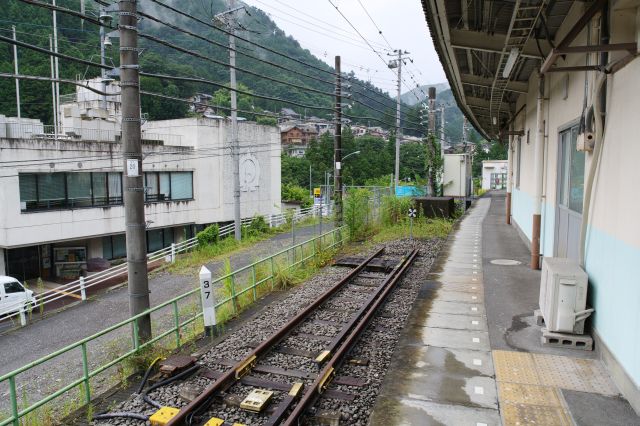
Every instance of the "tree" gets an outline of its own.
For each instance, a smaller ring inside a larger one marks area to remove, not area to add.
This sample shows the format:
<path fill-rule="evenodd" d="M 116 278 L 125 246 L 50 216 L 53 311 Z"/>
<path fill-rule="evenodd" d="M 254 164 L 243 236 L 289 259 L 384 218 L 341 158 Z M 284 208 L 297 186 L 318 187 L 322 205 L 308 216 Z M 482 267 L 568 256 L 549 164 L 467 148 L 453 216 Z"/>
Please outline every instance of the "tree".
<path fill-rule="evenodd" d="M 476 144 L 476 150 L 473 158 L 472 169 L 472 175 L 475 177 L 481 177 L 482 173 L 482 161 L 487 160 L 503 160 L 507 159 L 507 145 L 497 141 L 490 141 L 482 140 Z"/>
<path fill-rule="evenodd" d="M 255 107 L 253 103 L 253 97 L 250 95 L 242 93 L 237 93 L 237 107 L 239 112 L 239 116 L 249 119 L 254 119 L 253 114 L 239 111 L 254 111 Z M 231 108 L 231 102 L 230 89 L 222 88 L 213 93 L 213 105 L 220 106 L 227 108 Z M 244 92 L 251 92 L 247 86 L 242 83 L 238 83 L 237 89 Z M 221 108 L 217 112 L 219 115 L 226 116 L 230 115 L 230 110 Z"/>

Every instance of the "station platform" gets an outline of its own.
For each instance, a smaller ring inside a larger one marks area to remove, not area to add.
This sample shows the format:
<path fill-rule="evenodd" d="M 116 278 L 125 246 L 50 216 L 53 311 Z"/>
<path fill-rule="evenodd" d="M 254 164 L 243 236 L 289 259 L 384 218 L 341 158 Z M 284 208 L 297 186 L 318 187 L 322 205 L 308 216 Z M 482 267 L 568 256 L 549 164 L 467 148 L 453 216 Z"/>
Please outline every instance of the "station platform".
<path fill-rule="evenodd" d="M 640 419 L 617 389 L 596 352 L 543 346 L 540 342 L 541 331 L 534 318 L 534 310 L 538 308 L 540 272 L 529 269 L 529 251 L 514 228 L 504 223 L 504 193 L 496 192 L 478 200 L 452 233 L 430 273 L 425 279 L 407 322 L 370 419 L 371 425 L 454 425 L 458 426 L 527 425 L 640 425 Z M 495 263 L 497 259 L 516 261 Z"/>

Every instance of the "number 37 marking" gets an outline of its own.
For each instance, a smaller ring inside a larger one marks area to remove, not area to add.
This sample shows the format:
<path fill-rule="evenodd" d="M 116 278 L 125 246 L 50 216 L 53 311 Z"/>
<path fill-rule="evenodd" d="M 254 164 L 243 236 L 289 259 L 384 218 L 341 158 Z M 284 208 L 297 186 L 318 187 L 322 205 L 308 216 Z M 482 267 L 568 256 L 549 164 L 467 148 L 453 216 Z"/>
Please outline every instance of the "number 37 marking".
<path fill-rule="evenodd" d="M 204 289 L 208 289 L 210 286 L 210 285 L 209 281 L 205 280 L 204 282 L 203 280 L 203 287 Z M 209 299 L 210 293 L 212 292 L 208 291 L 204 291 L 205 295 L 206 295 L 205 298 L 208 299 Z"/>

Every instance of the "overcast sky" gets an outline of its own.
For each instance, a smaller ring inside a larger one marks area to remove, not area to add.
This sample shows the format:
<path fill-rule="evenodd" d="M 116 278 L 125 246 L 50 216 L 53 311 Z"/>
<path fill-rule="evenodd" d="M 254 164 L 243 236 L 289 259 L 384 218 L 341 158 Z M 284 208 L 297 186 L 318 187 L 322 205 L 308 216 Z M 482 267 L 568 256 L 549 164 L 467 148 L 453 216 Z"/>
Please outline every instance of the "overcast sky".
<path fill-rule="evenodd" d="M 385 91 L 396 94 L 395 70 L 390 70 L 332 5 L 332 1 L 353 25 L 370 43 L 380 54 L 386 63 L 391 58 L 387 56 L 391 49 L 363 8 L 362 4 L 393 49 L 401 48 L 410 52 L 413 63 L 407 62 L 407 67 L 403 66 L 403 93 L 416 85 L 433 84 L 447 81 L 434 49 L 420 0 L 259 0 L 243 0 L 248 4 L 266 12 L 281 29 L 299 41 L 302 46 L 310 51 L 317 57 L 334 66 L 334 56 L 340 55 L 343 71 L 354 71 L 362 80 L 368 80 Z"/>

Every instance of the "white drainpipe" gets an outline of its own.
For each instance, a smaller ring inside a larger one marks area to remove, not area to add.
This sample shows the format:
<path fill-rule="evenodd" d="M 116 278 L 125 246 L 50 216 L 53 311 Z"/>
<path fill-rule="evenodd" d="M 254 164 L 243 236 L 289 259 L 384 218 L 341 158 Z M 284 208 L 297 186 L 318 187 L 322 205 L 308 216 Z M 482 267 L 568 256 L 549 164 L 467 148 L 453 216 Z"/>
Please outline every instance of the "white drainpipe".
<path fill-rule="evenodd" d="M 531 247 L 531 269 L 540 269 L 540 239 L 541 221 L 542 205 L 544 158 L 544 137 L 545 133 L 544 110 L 544 75 L 539 75 L 539 91 L 537 101 L 537 110 L 535 147 L 534 164 L 534 172 L 535 192 L 534 205 Z"/>

